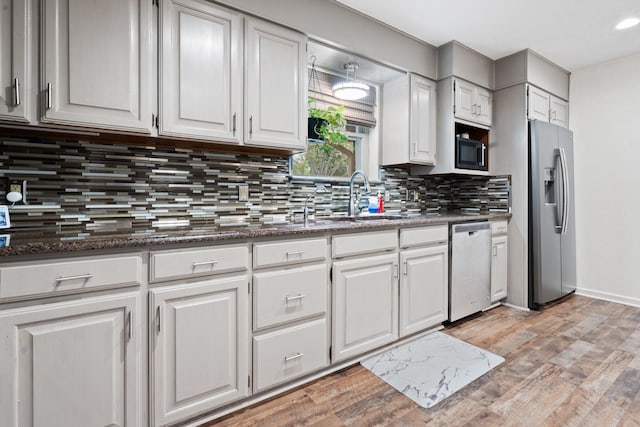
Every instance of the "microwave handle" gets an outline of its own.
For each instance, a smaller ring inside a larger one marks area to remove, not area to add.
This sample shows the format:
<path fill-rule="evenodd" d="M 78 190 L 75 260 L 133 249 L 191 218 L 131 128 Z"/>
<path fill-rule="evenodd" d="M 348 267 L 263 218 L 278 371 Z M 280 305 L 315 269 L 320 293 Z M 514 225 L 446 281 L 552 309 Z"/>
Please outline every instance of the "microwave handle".
<path fill-rule="evenodd" d="M 481 161 L 480 166 L 485 167 L 486 149 L 486 145 L 484 144 L 482 144 L 482 148 Z"/>

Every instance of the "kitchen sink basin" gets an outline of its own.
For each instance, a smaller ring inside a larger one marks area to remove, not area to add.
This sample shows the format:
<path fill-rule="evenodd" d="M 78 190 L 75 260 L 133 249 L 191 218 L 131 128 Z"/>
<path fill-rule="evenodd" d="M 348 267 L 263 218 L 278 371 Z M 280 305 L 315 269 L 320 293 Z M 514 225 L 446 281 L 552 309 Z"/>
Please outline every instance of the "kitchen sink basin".
<path fill-rule="evenodd" d="M 381 215 L 369 215 L 347 216 L 340 216 L 320 217 L 316 218 L 315 222 L 354 222 L 375 221 L 388 220 L 401 219 L 406 217 L 398 214 L 383 214 Z"/>

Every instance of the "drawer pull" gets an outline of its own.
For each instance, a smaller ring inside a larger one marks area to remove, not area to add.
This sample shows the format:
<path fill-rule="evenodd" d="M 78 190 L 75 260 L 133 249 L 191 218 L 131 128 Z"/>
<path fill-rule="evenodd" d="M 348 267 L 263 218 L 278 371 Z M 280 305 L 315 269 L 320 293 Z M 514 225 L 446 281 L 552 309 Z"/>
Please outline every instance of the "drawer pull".
<path fill-rule="evenodd" d="M 200 266 L 209 265 L 214 265 L 218 263 L 219 263 L 219 261 L 213 260 L 209 261 L 195 262 L 192 263 L 193 268 Z"/>
<path fill-rule="evenodd" d="M 285 356 L 284 361 L 287 362 L 300 358 L 304 356 L 304 353 L 301 353 L 299 352 L 294 355 L 289 356 Z"/>
<path fill-rule="evenodd" d="M 299 251 L 294 251 L 286 252 L 286 254 L 287 258 L 294 255 L 298 255 L 302 256 L 304 253 L 305 252 L 301 250 Z"/>
<path fill-rule="evenodd" d="M 93 275 L 91 274 L 82 274 L 84 275 L 69 276 L 65 276 L 56 278 L 55 281 L 58 282 L 62 282 L 67 281 L 84 279 L 87 280 L 93 277 Z"/>
<path fill-rule="evenodd" d="M 298 294 L 300 295 L 292 296 L 286 296 L 285 298 L 285 302 L 287 303 L 298 300 L 302 300 L 305 296 L 304 294 Z"/>

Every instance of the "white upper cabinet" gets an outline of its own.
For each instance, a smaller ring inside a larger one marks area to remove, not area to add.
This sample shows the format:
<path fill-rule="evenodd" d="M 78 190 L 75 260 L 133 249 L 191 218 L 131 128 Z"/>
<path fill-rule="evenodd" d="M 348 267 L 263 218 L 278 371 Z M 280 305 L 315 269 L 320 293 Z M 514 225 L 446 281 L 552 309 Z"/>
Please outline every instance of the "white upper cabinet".
<path fill-rule="evenodd" d="M 398 79 L 385 83 L 383 90 L 383 147 L 382 164 L 387 165 L 412 163 L 410 164 L 433 165 L 436 161 L 436 86 L 435 82 L 416 75 L 406 75 Z"/>
<path fill-rule="evenodd" d="M 306 37 L 299 33 L 264 21 L 247 18 L 245 27 L 246 49 L 245 121 L 245 144 L 285 149 L 302 150 L 306 148 L 307 105 L 306 80 Z"/>
<path fill-rule="evenodd" d="M 48 0 L 42 3 L 43 24 L 42 47 L 43 51 L 42 88 L 45 94 L 43 122 L 140 132 L 150 132 L 152 118 L 151 114 L 150 91 L 153 81 L 150 65 L 151 51 L 151 0 Z"/>
<path fill-rule="evenodd" d="M 549 119 L 550 123 L 556 124 L 568 128 L 569 126 L 569 103 L 563 100 L 552 95 L 550 101 L 550 106 Z"/>
<path fill-rule="evenodd" d="M 485 89 L 470 83 L 457 79 L 454 83 L 454 92 L 455 96 L 454 105 L 454 114 L 456 118 L 465 120 L 490 126 L 492 122 L 492 93 Z"/>
<path fill-rule="evenodd" d="M 29 41 L 28 24 L 30 17 L 30 2 L 26 0 L 1 0 L 0 5 L 0 120 L 28 122 L 29 97 L 27 95 L 30 81 L 28 75 Z"/>
<path fill-rule="evenodd" d="M 208 2 L 197 0 L 162 0 L 160 12 L 159 50 L 160 54 L 159 133 L 163 135 L 208 139 L 238 143 L 242 142 L 243 119 L 242 102 L 242 79 L 243 73 L 242 40 L 243 36 L 241 15 L 215 6 Z"/>
<path fill-rule="evenodd" d="M 534 86 L 527 86 L 528 118 L 532 120 L 535 119 L 559 125 L 564 127 L 568 127 L 569 103 L 545 91 Z"/>
<path fill-rule="evenodd" d="M 533 120 L 535 119 L 547 122 L 549 121 L 549 113 L 550 99 L 551 95 L 544 91 L 532 86 L 529 86 L 528 91 L 528 118 Z"/>

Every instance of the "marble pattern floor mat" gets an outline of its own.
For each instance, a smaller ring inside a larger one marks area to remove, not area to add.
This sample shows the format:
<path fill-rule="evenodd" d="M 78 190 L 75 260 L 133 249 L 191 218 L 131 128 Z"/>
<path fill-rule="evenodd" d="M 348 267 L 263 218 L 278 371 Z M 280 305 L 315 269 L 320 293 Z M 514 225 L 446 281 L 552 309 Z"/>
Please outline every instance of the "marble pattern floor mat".
<path fill-rule="evenodd" d="M 424 408 L 430 408 L 503 362 L 504 358 L 440 332 L 434 332 L 390 349 L 383 353 L 371 357 L 361 362 L 364 367 Z"/>

